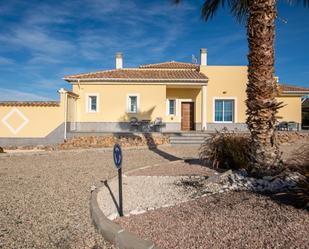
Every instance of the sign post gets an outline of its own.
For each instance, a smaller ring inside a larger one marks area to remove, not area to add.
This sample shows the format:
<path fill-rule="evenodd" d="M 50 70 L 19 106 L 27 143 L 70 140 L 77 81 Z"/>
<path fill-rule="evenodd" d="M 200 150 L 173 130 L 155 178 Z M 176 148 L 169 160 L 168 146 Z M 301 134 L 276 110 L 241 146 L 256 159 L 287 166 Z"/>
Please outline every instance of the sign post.
<path fill-rule="evenodd" d="M 121 147 L 119 144 L 115 144 L 114 146 L 113 153 L 113 157 L 115 165 L 118 171 L 118 179 L 119 197 L 119 216 L 123 216 L 123 210 L 122 185 L 122 152 Z"/>

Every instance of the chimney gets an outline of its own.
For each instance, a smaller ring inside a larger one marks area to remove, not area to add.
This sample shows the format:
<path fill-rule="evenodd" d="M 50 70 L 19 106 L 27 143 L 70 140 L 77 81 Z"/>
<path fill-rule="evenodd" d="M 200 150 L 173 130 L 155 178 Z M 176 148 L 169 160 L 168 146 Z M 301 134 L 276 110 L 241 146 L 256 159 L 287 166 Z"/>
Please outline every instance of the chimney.
<path fill-rule="evenodd" d="M 207 66 L 207 52 L 206 48 L 201 48 L 200 51 L 200 61 L 201 59 L 200 65 L 203 66 Z"/>
<path fill-rule="evenodd" d="M 278 83 L 279 83 L 279 77 L 278 76 L 274 76 L 275 82 Z"/>
<path fill-rule="evenodd" d="M 123 67 L 123 56 L 121 52 L 117 52 L 119 53 L 116 53 L 116 69 L 122 69 Z"/>

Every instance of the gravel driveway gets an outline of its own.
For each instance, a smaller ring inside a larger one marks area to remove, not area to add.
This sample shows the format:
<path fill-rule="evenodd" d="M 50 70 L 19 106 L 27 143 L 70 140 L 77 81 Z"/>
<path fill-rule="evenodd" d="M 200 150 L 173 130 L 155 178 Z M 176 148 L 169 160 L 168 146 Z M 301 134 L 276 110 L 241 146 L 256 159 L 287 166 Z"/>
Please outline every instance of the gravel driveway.
<path fill-rule="evenodd" d="M 112 248 L 95 231 L 90 219 L 89 210 L 90 187 L 99 181 L 114 176 L 116 172 L 113 165 L 111 151 L 105 151 L 101 149 L 51 152 L 38 155 L 25 154 L 8 157 L 0 157 L 0 248 L 108 248 Z M 125 150 L 123 169 L 127 170 L 184 157 L 197 156 L 197 146 L 179 146 L 177 147 L 163 147 L 158 150 Z"/>

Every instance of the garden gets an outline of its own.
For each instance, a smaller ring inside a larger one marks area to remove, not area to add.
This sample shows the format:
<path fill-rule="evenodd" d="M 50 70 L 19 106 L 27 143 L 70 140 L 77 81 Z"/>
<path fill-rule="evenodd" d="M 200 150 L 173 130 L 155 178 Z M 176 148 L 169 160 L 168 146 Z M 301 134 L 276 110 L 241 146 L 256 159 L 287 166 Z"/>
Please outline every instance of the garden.
<path fill-rule="evenodd" d="M 308 248 L 309 244 L 308 236 L 309 178 L 309 147 L 308 140 L 285 141 L 282 134 L 280 148 L 282 152 L 279 166 L 274 170 L 258 172 L 250 168 L 249 135 L 224 130 L 208 137 L 199 149 L 198 157 L 161 163 L 144 167 L 125 173 L 124 182 L 124 217 L 119 217 L 117 204 L 118 196 L 118 186 L 117 177 L 107 181 L 98 191 L 96 202 L 105 216 L 126 231 L 135 235 L 137 240 L 150 241 L 160 248 L 265 248 Z"/>

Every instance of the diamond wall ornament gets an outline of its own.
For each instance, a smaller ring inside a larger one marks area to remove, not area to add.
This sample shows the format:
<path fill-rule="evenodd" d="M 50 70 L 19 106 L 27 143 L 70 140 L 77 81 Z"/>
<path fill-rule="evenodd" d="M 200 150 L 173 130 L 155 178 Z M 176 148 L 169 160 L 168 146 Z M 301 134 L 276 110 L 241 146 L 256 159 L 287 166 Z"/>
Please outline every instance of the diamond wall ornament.
<path fill-rule="evenodd" d="M 7 115 L 3 117 L 2 122 L 13 134 L 16 134 L 28 124 L 29 120 L 22 112 L 15 107 L 7 114 Z M 14 115 L 18 115 L 18 117 L 22 120 L 21 124 L 16 127 L 13 127 L 10 123 L 10 117 L 11 119 Z"/>

